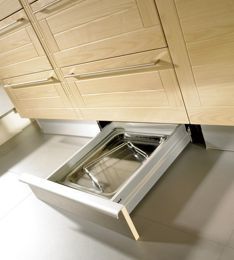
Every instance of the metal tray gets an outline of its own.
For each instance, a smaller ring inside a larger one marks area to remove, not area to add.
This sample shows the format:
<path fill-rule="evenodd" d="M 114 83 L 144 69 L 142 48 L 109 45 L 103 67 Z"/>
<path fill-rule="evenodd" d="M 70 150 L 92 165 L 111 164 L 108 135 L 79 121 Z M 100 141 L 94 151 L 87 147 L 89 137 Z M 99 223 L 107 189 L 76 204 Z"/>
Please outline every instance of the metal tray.
<path fill-rule="evenodd" d="M 77 162 L 76 166 L 61 180 L 59 182 L 72 188 L 77 189 L 107 197 L 113 196 L 131 175 L 138 169 L 157 147 L 167 139 L 167 135 L 160 135 L 144 134 L 136 132 L 125 131 L 124 129 L 114 129 L 107 137 L 88 154 L 86 160 L 82 162 Z"/>

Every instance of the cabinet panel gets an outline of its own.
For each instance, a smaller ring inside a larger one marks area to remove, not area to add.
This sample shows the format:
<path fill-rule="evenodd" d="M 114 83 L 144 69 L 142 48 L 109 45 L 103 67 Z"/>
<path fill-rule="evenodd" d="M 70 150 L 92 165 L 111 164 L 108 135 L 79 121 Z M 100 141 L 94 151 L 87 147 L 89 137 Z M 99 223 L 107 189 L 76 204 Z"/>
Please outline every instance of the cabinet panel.
<path fill-rule="evenodd" d="M 76 115 L 80 112 L 75 113 L 64 91 L 60 82 L 56 78 L 53 71 L 48 71 L 40 73 L 27 75 L 8 79 L 4 80 L 4 84 L 6 91 L 7 91 L 20 115 L 24 117 L 35 118 L 50 118 L 75 119 L 80 117 Z"/>
<path fill-rule="evenodd" d="M 42 6 L 47 6 L 45 2 L 38 1 L 31 5 L 41 26 L 53 52 L 56 62 L 61 67 L 109 58 L 158 48 L 165 47 L 166 45 L 157 13 L 154 1 L 150 0 L 145 1 L 141 0 L 136 1 L 130 0 L 119 0 L 121 1 L 107 0 L 100 1 L 94 0 L 89 0 L 85 1 L 60 1 L 41 10 Z"/>
<path fill-rule="evenodd" d="M 22 7 L 19 1 L 17 0 L 0 0 L 1 11 L 0 14 L 0 20 L 2 20 L 7 17 L 22 9 Z M 28 0 L 29 3 L 31 3 L 36 0 Z"/>
<path fill-rule="evenodd" d="M 175 0 L 176 4 L 191 64 L 195 80 L 200 101 L 200 106 L 188 106 L 191 122 L 193 123 L 234 125 L 234 119 L 233 115 L 234 107 L 234 79 L 233 75 L 234 59 L 234 35 L 233 31 L 234 23 L 234 2 L 227 0 L 222 1 L 216 0 L 205 0 L 207 1 L 197 0 L 190 1 L 182 0 Z"/>
<path fill-rule="evenodd" d="M 0 30 L 0 47 L 1 51 L 0 56 L 0 79 L 36 72 L 43 71 L 51 69 L 51 66 L 45 55 L 45 54 L 31 26 L 26 15 L 23 10 L 22 10 L 1 21 L 0 22 L 0 26 L 3 30 Z"/>
<path fill-rule="evenodd" d="M 14 0 L 8 1 L 10 0 L 0 0 L 1 11 L 0 14 L 0 20 L 1 20 L 9 16 L 17 11 L 20 11 L 18 10 L 22 9 L 22 7 L 19 1 L 18 0 Z"/>

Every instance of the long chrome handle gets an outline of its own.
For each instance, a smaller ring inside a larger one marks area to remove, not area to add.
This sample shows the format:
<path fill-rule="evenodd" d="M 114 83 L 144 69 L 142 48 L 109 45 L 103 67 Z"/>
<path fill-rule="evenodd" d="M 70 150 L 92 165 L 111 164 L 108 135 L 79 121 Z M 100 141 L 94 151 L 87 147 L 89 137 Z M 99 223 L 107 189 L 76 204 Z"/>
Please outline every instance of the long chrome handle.
<path fill-rule="evenodd" d="M 0 28 L 0 32 L 3 30 L 9 28 L 7 27 L 11 27 L 11 26 L 20 22 L 22 22 L 26 19 L 22 17 L 23 18 L 20 18 L 4 26 Z"/>
<path fill-rule="evenodd" d="M 24 87 L 30 85 L 41 84 L 50 83 L 48 82 L 52 82 L 56 79 L 53 76 L 45 79 L 34 81 L 30 81 L 22 83 L 11 84 L 3 86 L 6 88 L 10 88 L 8 87 L 15 88 L 22 87 L 22 86 Z"/>
<path fill-rule="evenodd" d="M 37 14 L 35 13 L 41 12 L 50 7 L 57 3 L 61 2 L 63 0 L 58 0 L 54 1 L 46 5 L 45 5 L 39 9 L 33 12 L 33 14 Z"/>
<path fill-rule="evenodd" d="M 91 73 L 80 74 L 76 74 L 72 73 L 64 76 L 64 78 L 69 78 L 73 77 L 81 79 L 84 78 L 90 77 L 94 77 L 109 76 L 110 74 L 123 73 L 132 73 L 146 69 L 152 70 L 157 69 L 157 66 L 156 66 L 159 62 L 160 61 L 159 59 L 155 61 L 156 62 L 146 64 L 138 65 L 133 66 L 123 67 L 119 69 L 114 69 L 98 71 Z"/>

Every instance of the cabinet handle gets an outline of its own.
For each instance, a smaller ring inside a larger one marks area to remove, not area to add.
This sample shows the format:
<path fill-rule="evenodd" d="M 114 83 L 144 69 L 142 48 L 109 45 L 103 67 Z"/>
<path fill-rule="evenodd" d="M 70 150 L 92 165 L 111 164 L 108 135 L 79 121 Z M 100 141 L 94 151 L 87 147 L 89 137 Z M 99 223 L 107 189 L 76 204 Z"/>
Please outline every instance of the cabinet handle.
<path fill-rule="evenodd" d="M 54 1 L 46 5 L 45 5 L 39 9 L 33 12 L 33 14 L 37 14 L 35 13 L 41 12 L 50 7 L 57 3 L 61 2 L 63 0 L 58 0 Z"/>
<path fill-rule="evenodd" d="M 64 78 L 68 78 L 75 77 L 80 79 L 90 77 L 97 77 L 110 76 L 111 74 L 122 73 L 132 73 L 146 69 L 151 70 L 156 70 L 157 68 L 157 66 L 156 66 L 160 61 L 159 59 L 154 62 L 146 64 L 140 65 L 131 66 L 125 67 L 118 69 L 116 69 L 104 70 L 91 73 L 77 74 L 71 73 L 67 75 L 64 76 Z"/>
<path fill-rule="evenodd" d="M 13 88 L 24 87 L 30 85 L 41 84 L 50 83 L 56 80 L 53 76 L 45 79 L 35 81 L 31 81 L 22 83 L 18 83 L 14 84 L 4 85 L 5 88 Z"/>
<path fill-rule="evenodd" d="M 0 32 L 5 29 L 7 29 L 7 28 L 12 26 L 20 22 L 22 22 L 26 19 L 22 17 L 23 18 L 20 18 L 4 26 L 0 28 Z"/>

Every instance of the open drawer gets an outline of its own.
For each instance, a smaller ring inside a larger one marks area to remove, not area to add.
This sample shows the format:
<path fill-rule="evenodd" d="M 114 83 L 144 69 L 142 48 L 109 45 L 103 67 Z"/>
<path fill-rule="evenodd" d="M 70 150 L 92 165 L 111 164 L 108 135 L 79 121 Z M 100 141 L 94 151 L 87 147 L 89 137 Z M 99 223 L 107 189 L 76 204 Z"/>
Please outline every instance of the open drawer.
<path fill-rule="evenodd" d="M 71 158 L 67 161 L 58 169 L 45 179 L 26 174 L 21 176 L 21 181 L 29 184 L 36 196 L 51 205 L 69 212 L 80 216 L 80 214 L 83 210 L 96 211 L 104 215 L 117 219 L 124 219 L 135 239 L 139 238 L 137 231 L 129 215 L 138 204 L 190 141 L 190 137 L 186 131 L 183 125 L 148 124 L 138 123 L 122 123 L 114 122 L 107 126 L 94 138 Z"/>

